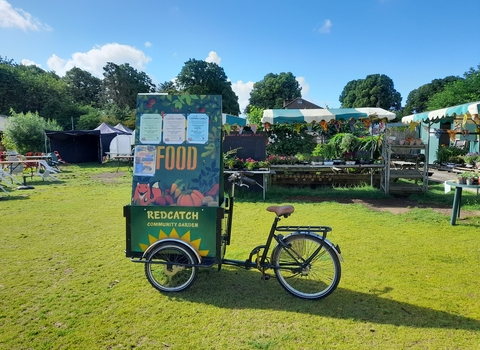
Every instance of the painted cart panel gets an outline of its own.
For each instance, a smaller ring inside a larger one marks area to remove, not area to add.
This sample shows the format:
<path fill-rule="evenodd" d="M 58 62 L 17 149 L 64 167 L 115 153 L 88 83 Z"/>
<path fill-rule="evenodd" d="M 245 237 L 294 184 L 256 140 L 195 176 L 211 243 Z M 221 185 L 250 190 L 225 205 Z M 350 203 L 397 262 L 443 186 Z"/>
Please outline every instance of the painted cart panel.
<path fill-rule="evenodd" d="M 124 207 L 124 214 L 127 222 L 126 257 L 140 257 L 149 246 L 162 239 L 169 238 L 173 238 L 178 239 L 188 244 L 198 252 L 203 257 L 218 257 L 222 230 L 225 230 L 224 223 L 224 210 L 220 207 L 216 208 L 212 207 L 192 207 L 150 206 L 146 207 L 140 206 L 131 206 L 129 205 Z"/>

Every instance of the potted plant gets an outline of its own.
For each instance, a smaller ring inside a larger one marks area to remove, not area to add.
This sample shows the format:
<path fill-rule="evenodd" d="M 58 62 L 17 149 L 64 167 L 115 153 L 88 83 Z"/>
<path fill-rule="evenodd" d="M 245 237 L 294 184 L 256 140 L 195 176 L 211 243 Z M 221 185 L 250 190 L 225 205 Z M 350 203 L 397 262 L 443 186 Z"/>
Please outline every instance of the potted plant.
<path fill-rule="evenodd" d="M 463 156 L 463 159 L 467 167 L 473 167 L 478 160 L 480 160 L 480 155 L 476 152 L 469 152 Z"/>
<path fill-rule="evenodd" d="M 324 164 L 329 165 L 333 165 L 333 161 L 336 157 L 337 151 L 336 153 L 336 149 L 334 145 L 330 143 L 326 143 L 322 149 L 322 151 L 324 159 Z"/>
<path fill-rule="evenodd" d="M 317 144 L 312 152 L 311 159 L 313 165 L 322 165 L 324 160 L 323 151 L 322 147 L 323 148 L 325 144 Z"/>
<path fill-rule="evenodd" d="M 461 175 L 464 180 L 466 185 L 471 185 L 473 184 L 473 180 L 475 176 L 475 172 L 469 171 L 461 173 Z"/>
<path fill-rule="evenodd" d="M 249 171 L 253 171 L 253 170 L 258 168 L 258 162 L 255 160 L 251 158 L 247 158 L 245 162 L 245 166 Z"/>
<path fill-rule="evenodd" d="M 269 166 L 269 162 L 265 160 L 266 161 L 258 161 L 258 164 L 259 170 L 268 170 Z"/>
<path fill-rule="evenodd" d="M 345 164 L 348 165 L 354 165 L 356 163 L 355 158 L 355 152 L 344 152 L 342 156 L 342 157 L 345 161 Z"/>
<path fill-rule="evenodd" d="M 237 163 L 237 159 L 233 157 L 231 157 L 224 160 L 224 167 L 228 169 L 234 169 Z"/>
<path fill-rule="evenodd" d="M 355 153 L 355 158 L 356 158 L 358 163 L 361 164 L 372 164 L 373 162 L 371 158 L 371 152 L 364 150 L 360 150 Z"/>

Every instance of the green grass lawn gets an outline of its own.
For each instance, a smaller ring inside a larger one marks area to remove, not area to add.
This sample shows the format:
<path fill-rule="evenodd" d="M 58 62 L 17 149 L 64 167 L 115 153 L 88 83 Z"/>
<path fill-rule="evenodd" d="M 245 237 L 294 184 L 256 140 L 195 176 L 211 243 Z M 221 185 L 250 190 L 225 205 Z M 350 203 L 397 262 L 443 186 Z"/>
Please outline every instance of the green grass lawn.
<path fill-rule="evenodd" d="M 239 198 L 236 204 L 232 243 L 227 250 L 227 258 L 245 260 L 253 246 L 263 243 L 273 216 L 264 209 L 270 204 L 284 204 L 291 195 L 332 196 L 332 201 L 317 203 L 306 200 L 294 203 L 296 212 L 281 224 L 332 225 L 331 241 L 340 245 L 344 259 L 339 287 L 331 296 L 319 301 L 308 301 L 296 298 L 287 293 L 274 278 L 262 282 L 260 272 L 229 267 L 202 269 L 195 283 L 186 292 L 165 295 L 152 288 L 145 277 L 142 264 L 134 264 L 125 257 L 125 221 L 122 215 L 123 206 L 129 203 L 131 194 L 131 173 L 123 166 L 118 174 L 114 165 L 66 165 L 60 176 L 62 183 L 32 182 L 36 189 L 29 191 L 15 191 L 9 199 L 1 198 L 0 244 L 3 253 L 0 265 L 0 349 L 340 349 L 480 349 L 480 295 L 478 271 L 480 260 L 480 217 L 473 216 L 450 227 L 450 217 L 432 210 L 415 208 L 404 214 L 374 211 L 359 204 L 343 204 L 335 202 L 335 197 L 386 197 L 377 190 L 359 188 L 347 190 L 272 190 L 264 203 L 259 193 Z M 454 193 L 444 194 L 439 184 L 420 200 L 451 205 Z M 464 194 L 472 210 L 480 207 L 474 194 Z"/>

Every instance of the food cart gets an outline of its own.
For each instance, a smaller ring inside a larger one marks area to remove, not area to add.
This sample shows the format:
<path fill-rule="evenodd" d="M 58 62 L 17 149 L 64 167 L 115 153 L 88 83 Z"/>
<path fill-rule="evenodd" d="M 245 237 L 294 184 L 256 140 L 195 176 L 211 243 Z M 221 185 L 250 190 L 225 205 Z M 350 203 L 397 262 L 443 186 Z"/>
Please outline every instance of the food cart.
<path fill-rule="evenodd" d="M 141 261 L 162 243 L 174 241 L 195 255 L 197 263 L 208 266 L 219 262 L 222 232 L 225 228 L 224 222 L 223 193 L 222 162 L 222 100 L 220 95 L 189 95 L 139 94 L 137 98 L 136 122 L 131 203 L 123 208 L 126 221 L 126 256 L 135 261 Z"/>

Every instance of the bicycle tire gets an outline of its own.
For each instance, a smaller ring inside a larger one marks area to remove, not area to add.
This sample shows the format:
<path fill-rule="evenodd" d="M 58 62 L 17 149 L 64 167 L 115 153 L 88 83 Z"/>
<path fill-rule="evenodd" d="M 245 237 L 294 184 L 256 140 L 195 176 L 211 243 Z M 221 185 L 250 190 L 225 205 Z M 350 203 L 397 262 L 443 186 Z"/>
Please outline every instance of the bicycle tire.
<path fill-rule="evenodd" d="M 198 267 L 194 266 L 185 266 L 199 263 L 195 255 L 185 245 L 173 242 L 161 244 L 154 248 L 148 256 L 145 265 L 145 273 L 148 280 L 153 287 L 162 292 L 178 292 L 186 290 L 196 279 L 198 272 Z"/>
<path fill-rule="evenodd" d="M 319 299 L 327 297 L 335 290 L 339 283 L 341 276 L 341 267 L 339 258 L 333 248 L 323 242 L 321 238 L 309 235 L 301 234 L 293 234 L 285 238 L 284 244 L 276 246 L 272 253 L 272 263 L 274 266 L 275 274 L 282 287 L 294 296 L 305 299 Z M 308 266 L 301 268 L 301 263 L 309 258 L 322 243 L 324 245 Z"/>

